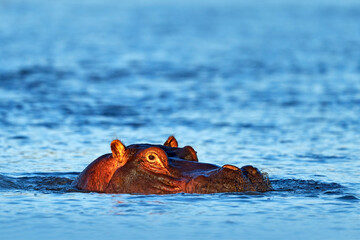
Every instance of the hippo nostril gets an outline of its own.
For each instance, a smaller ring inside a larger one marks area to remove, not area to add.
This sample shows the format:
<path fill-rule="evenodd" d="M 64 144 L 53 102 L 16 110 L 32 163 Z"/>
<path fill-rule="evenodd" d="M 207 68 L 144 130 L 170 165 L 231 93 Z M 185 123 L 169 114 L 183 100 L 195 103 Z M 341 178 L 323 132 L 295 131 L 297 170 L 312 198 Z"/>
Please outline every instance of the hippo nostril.
<path fill-rule="evenodd" d="M 222 167 L 225 168 L 233 170 L 241 170 L 237 167 L 232 165 L 229 165 L 227 164 Z"/>

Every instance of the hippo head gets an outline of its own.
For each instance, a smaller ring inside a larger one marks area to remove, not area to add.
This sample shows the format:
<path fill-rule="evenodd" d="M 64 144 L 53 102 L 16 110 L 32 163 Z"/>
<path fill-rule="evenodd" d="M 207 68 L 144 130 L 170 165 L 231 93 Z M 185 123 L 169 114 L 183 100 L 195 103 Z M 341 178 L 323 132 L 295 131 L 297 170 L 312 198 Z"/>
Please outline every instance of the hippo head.
<path fill-rule="evenodd" d="M 171 137 L 162 145 L 137 144 L 126 147 L 118 140 L 112 141 L 111 146 L 112 154 L 102 156 L 89 165 L 79 176 L 76 186 L 80 189 L 92 191 L 111 193 L 163 194 L 184 192 L 185 193 L 206 193 L 229 192 L 254 191 L 266 191 L 271 190 L 271 186 L 267 178 L 262 175 L 260 171 L 251 166 L 242 167 L 241 169 L 231 165 L 225 165 L 221 167 L 212 164 L 202 163 L 198 162 L 194 149 L 188 146 L 183 148 L 178 148 L 176 139 Z"/>

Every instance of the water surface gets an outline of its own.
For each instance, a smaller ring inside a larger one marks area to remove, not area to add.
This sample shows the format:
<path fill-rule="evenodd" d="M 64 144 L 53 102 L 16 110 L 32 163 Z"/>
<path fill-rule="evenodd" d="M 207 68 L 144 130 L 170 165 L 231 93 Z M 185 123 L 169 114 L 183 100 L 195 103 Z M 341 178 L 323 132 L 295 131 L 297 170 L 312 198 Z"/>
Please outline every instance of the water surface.
<path fill-rule="evenodd" d="M 279 1 L 201 2 L 131 1 L 51 1 L 36 0 L 32 1 L 0 1 L 0 234 L 2 239 L 109 239 L 113 238 L 138 239 L 261 239 L 357 239 L 360 233 L 360 160 L 360 26 L 360 5 L 354 1 Z M 190 145 L 197 150 L 200 161 L 216 164 L 253 165 L 268 173 L 275 191 L 264 193 L 182 194 L 154 196 L 115 194 L 81 193 L 71 188 L 71 182 L 95 158 L 110 151 L 110 141 L 118 137 L 126 144 L 144 142 L 160 144 L 170 135 L 175 135 L 181 146 Z"/>

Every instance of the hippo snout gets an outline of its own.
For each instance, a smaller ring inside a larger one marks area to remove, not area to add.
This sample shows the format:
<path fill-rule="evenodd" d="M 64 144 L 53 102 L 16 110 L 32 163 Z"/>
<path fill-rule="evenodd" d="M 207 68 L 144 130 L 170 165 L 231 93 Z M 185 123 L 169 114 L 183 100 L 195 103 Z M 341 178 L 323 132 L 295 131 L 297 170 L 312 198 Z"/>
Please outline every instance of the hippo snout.
<path fill-rule="evenodd" d="M 272 190 L 272 188 L 266 173 L 261 173 L 261 171 L 254 167 L 249 165 L 241 167 L 241 170 L 243 173 L 249 180 L 252 184 L 254 186 L 256 186 L 256 191 L 267 191 Z"/>
<path fill-rule="evenodd" d="M 201 172 L 201 174 L 194 176 L 187 182 L 185 192 L 192 193 L 207 193 L 228 192 L 251 191 L 259 191 L 261 192 L 269 190 L 269 183 L 267 179 L 263 176 L 259 170 L 251 166 L 246 166 L 241 169 L 235 166 L 226 164 L 226 165 L 210 171 L 206 172 Z"/>

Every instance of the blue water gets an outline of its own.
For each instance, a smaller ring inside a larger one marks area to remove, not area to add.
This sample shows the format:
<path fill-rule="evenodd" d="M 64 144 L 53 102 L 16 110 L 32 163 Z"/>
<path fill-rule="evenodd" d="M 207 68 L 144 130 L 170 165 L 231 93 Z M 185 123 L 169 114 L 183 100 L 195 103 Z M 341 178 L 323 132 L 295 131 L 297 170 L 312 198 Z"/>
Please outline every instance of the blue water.
<path fill-rule="evenodd" d="M 277 239 L 359 239 L 360 225 L 360 3 L 355 1 L 192 1 L 85 1 L 0 0 L 0 239 Z M 200 161 L 218 164 L 253 165 L 268 173 L 275 191 L 264 193 L 252 193 L 148 195 L 81 193 L 71 188 L 71 181 L 95 158 L 110 151 L 110 141 L 117 138 L 127 144 L 143 142 L 160 144 L 170 135 L 175 135 L 181 146 L 190 145 L 197 150 Z"/>

